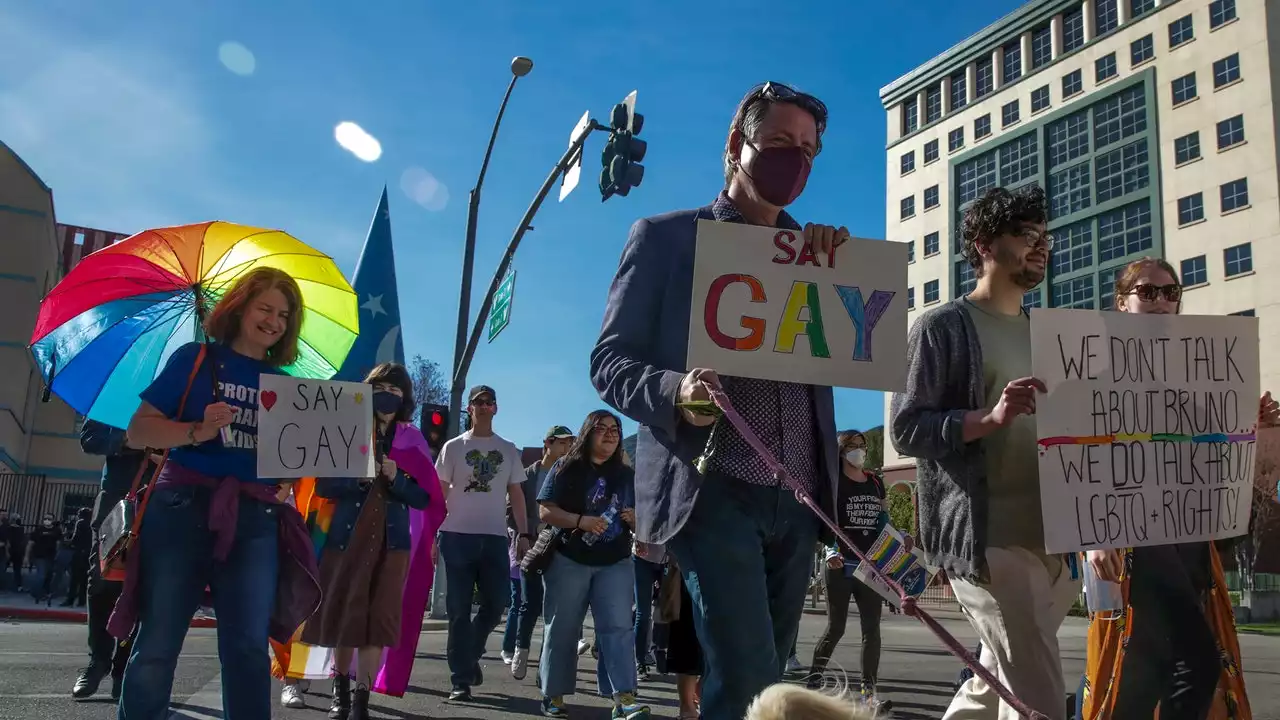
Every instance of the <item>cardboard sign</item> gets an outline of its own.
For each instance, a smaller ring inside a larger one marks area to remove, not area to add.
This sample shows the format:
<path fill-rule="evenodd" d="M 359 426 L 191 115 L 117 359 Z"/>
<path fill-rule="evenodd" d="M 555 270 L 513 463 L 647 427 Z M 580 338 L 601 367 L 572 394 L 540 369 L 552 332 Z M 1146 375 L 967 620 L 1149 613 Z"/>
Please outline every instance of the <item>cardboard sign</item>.
<path fill-rule="evenodd" d="M 1146 315 L 1078 310 L 1032 309 L 1033 374 L 1045 382 L 1049 393 L 1037 399 L 1036 416 L 1040 492 L 1047 550 L 1052 553 L 1192 542 L 1238 536 L 1248 530 L 1254 479 L 1259 392 L 1258 324 L 1255 317 Z"/>
<path fill-rule="evenodd" d="M 907 246 L 901 243 L 853 239 L 828 252 L 817 254 L 802 232 L 701 219 L 698 228 L 689 329 L 687 368 L 714 368 L 719 374 L 824 385 L 893 391 L 904 389 L 905 379 Z"/>
<path fill-rule="evenodd" d="M 258 423 L 257 470 L 260 478 L 340 477 L 371 478 L 375 475 L 375 453 L 372 447 L 372 388 L 368 384 L 264 374 L 260 379 Z"/>
<path fill-rule="evenodd" d="M 894 580 L 912 597 L 919 597 L 929 585 L 934 572 L 925 566 L 922 552 L 917 548 L 907 551 L 903 537 L 893 526 L 886 526 L 878 538 L 865 555 L 880 571 Z M 895 607 L 901 607 L 901 597 L 875 577 L 870 570 L 867 562 L 859 562 L 852 576 L 884 597 Z"/>

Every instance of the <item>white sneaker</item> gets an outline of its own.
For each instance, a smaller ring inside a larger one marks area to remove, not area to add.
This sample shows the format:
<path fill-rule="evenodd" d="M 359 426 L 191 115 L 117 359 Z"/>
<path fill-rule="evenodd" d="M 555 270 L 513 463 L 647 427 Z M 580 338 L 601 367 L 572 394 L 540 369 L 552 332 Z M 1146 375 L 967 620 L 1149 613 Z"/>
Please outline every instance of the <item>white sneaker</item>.
<path fill-rule="evenodd" d="M 805 667 L 798 658 L 797 656 L 793 655 L 787 659 L 787 672 L 794 672 L 803 670 Z"/>
<path fill-rule="evenodd" d="M 579 639 L 577 647 L 577 654 L 580 656 L 584 655 L 590 648 L 590 644 L 584 639 Z"/>
<path fill-rule="evenodd" d="M 522 680 L 526 677 L 529 653 L 529 649 L 524 649 L 518 648 L 510 664 L 512 677 L 518 680 Z"/>
<path fill-rule="evenodd" d="M 297 685 L 285 685 L 281 691 L 280 700 L 282 706 L 286 708 L 295 709 L 306 708 L 306 703 L 302 692 Z"/>
<path fill-rule="evenodd" d="M 511 665 L 514 655 L 507 653 L 505 650 L 501 652 L 501 656 L 502 660 L 505 665 Z"/>

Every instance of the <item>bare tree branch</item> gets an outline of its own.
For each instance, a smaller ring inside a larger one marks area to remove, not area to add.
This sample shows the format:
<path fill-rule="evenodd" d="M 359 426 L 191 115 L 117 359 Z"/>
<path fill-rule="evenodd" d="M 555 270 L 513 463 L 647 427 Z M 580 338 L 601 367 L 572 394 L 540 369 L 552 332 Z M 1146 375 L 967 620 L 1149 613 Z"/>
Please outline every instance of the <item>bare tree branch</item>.
<path fill-rule="evenodd" d="M 434 361 L 425 359 L 420 355 L 415 355 L 410 363 L 409 371 L 413 381 L 415 398 L 420 407 L 424 404 L 434 404 L 447 405 L 449 400 L 449 386 L 439 365 Z"/>

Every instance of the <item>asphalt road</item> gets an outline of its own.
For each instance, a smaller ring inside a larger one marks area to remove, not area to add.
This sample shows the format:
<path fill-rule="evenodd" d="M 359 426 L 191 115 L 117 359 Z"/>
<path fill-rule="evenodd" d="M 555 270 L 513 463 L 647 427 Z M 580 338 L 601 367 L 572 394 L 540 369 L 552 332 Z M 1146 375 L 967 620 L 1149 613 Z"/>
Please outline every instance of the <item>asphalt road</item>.
<path fill-rule="evenodd" d="M 69 690 L 84 659 L 83 628 L 63 623 L 7 622 L 0 624 L 0 720 L 108 720 L 114 717 L 114 706 L 104 697 L 79 704 L 69 699 Z M 375 718 L 481 718 L 501 720 L 539 716 L 535 668 L 523 682 L 512 679 L 496 656 L 499 639 L 495 634 L 490 646 L 496 657 L 485 661 L 486 678 L 473 703 L 465 705 L 447 703 L 448 675 L 444 659 L 445 632 L 424 632 L 409 694 L 400 699 L 373 696 Z M 952 694 L 951 683 L 959 666 L 922 625 L 900 616 L 886 616 L 884 625 L 881 689 L 896 703 L 892 716 L 903 720 L 940 717 Z M 197 629 L 190 632 L 177 671 L 173 697 L 174 717 L 208 720 L 221 720 L 220 687 L 214 631 Z M 1280 638 L 1246 635 L 1241 638 L 1247 671 L 1246 677 L 1257 720 L 1280 720 Z M 576 719 L 608 718 L 608 702 L 595 696 L 594 662 L 587 655 L 579 664 L 579 694 L 569 700 Z M 1061 631 L 1064 675 L 1073 688 L 1084 666 L 1084 622 L 1071 617 Z M 641 685 L 641 696 L 654 707 L 654 717 L 676 718 L 674 685 L 668 677 Z M 306 710 L 283 710 L 277 704 L 273 717 L 291 720 L 322 720 L 328 705 L 324 687 L 317 687 Z M 808 658 L 826 618 L 807 614 L 800 630 L 800 656 Z M 833 665 L 857 668 L 858 641 L 855 633 L 838 647 Z M 974 638 L 965 621 L 946 618 L 943 623 L 969 646 Z"/>

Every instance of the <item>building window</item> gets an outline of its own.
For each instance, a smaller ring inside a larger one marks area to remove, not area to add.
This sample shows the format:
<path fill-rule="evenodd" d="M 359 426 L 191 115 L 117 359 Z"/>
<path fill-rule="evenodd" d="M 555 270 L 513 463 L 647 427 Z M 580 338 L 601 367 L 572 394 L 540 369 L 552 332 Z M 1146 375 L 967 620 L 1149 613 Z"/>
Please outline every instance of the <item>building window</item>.
<path fill-rule="evenodd" d="M 1037 69 L 1046 65 L 1052 61 L 1052 34 L 1051 27 L 1047 25 L 1032 32 L 1031 41 L 1031 68 Z"/>
<path fill-rule="evenodd" d="M 954 152 L 964 147 L 964 127 L 959 127 L 950 131 L 948 136 L 949 146 L 949 152 Z"/>
<path fill-rule="evenodd" d="M 1051 268 L 1054 276 L 1062 275 L 1090 267 L 1093 263 L 1094 245 L 1091 221 L 1083 221 L 1054 231 L 1055 243 L 1051 251 Z"/>
<path fill-rule="evenodd" d="M 1150 179 L 1149 159 L 1146 140 L 1143 139 L 1100 155 L 1096 161 L 1095 183 L 1098 203 L 1103 203 L 1123 196 L 1147 187 Z"/>
<path fill-rule="evenodd" d="M 903 110 L 903 135 L 909 134 L 917 130 L 919 126 L 918 104 L 916 99 L 913 98 L 904 102 L 902 106 Z"/>
<path fill-rule="evenodd" d="M 1002 107 L 1002 127 L 1007 127 L 1018 122 L 1020 118 L 1019 113 L 1019 104 L 1018 100 L 1014 100 Z"/>
<path fill-rule="evenodd" d="M 1256 313 L 1254 309 L 1249 309 L 1231 313 L 1229 314 L 1233 316 L 1252 317 L 1256 317 Z"/>
<path fill-rule="evenodd" d="M 989 56 L 988 58 L 976 62 L 976 71 L 975 98 L 982 98 L 994 91 L 994 69 L 993 62 Z"/>
<path fill-rule="evenodd" d="M 1210 23 L 1211 29 L 1215 29 L 1228 22 L 1236 19 L 1236 9 L 1235 0 L 1215 0 L 1209 5 Z"/>
<path fill-rule="evenodd" d="M 1125 269 L 1125 265 L 1122 264 L 1101 270 L 1098 275 L 1099 281 L 1099 295 L 1098 310 L 1115 310 L 1115 292 L 1116 276 Z"/>
<path fill-rule="evenodd" d="M 991 121 L 990 114 L 984 114 L 974 120 L 974 134 L 975 140 L 981 140 L 991 134 Z"/>
<path fill-rule="evenodd" d="M 1064 99 L 1071 97 L 1081 92 L 1083 88 L 1082 81 L 1082 71 L 1078 69 L 1063 76 L 1062 81 L 1062 94 Z"/>
<path fill-rule="evenodd" d="M 1153 58 L 1154 56 L 1154 46 L 1153 35 L 1149 34 L 1131 43 L 1131 65 L 1136 66 Z"/>
<path fill-rule="evenodd" d="M 901 155 L 900 162 L 900 174 L 905 175 L 915 170 L 915 151 L 910 151 Z"/>
<path fill-rule="evenodd" d="M 900 204 L 900 219 L 904 220 L 913 217 L 915 214 L 915 199 L 913 195 L 901 199 Z"/>
<path fill-rule="evenodd" d="M 1096 36 L 1099 37 L 1116 29 L 1119 24 L 1119 17 L 1117 0 L 1095 0 L 1095 20 Z"/>
<path fill-rule="evenodd" d="M 1081 6 L 1076 9 L 1063 15 L 1063 54 L 1070 53 L 1084 45 L 1084 24 L 1083 7 Z"/>
<path fill-rule="evenodd" d="M 999 148 L 999 157 L 1001 185 L 1008 187 L 1019 185 L 1037 175 L 1039 170 L 1038 155 L 1038 133 L 1031 132 L 1023 135 Z"/>
<path fill-rule="evenodd" d="M 1021 42 L 1019 38 L 1005 45 L 1002 49 L 1003 60 L 1002 77 L 1001 85 L 1006 85 L 1020 78 L 1022 74 L 1021 63 Z"/>
<path fill-rule="evenodd" d="M 942 94 L 940 84 L 936 84 L 926 90 L 926 99 L 925 124 L 930 124 L 941 118 L 943 110 L 942 105 Z"/>
<path fill-rule="evenodd" d="M 1117 67 L 1115 53 L 1113 52 L 1095 60 L 1095 82 L 1100 83 L 1116 76 L 1117 72 Z"/>
<path fill-rule="evenodd" d="M 940 253 L 940 233 L 936 231 L 926 235 L 924 238 L 924 254 L 926 258 Z"/>
<path fill-rule="evenodd" d="M 955 272 L 955 280 L 954 284 L 956 297 L 961 297 L 973 291 L 976 286 L 976 274 L 974 269 L 970 263 L 962 258 L 956 265 Z"/>
<path fill-rule="evenodd" d="M 1214 80 L 1214 84 L 1215 88 L 1221 88 L 1240 79 L 1239 55 L 1236 53 L 1215 62 L 1213 66 Z"/>
<path fill-rule="evenodd" d="M 962 70 L 954 73 L 950 76 L 950 110 L 955 111 L 964 107 L 967 103 L 967 84 L 966 71 Z"/>
<path fill-rule="evenodd" d="M 1175 151 L 1175 163 L 1179 165 L 1201 158 L 1198 131 L 1175 139 L 1174 143 Z"/>
<path fill-rule="evenodd" d="M 1095 147 L 1099 149 L 1147 130 L 1146 97 L 1142 87 L 1138 86 L 1115 95 L 1096 105 L 1093 109 L 1093 118 L 1095 137 Z"/>
<path fill-rule="evenodd" d="M 1025 292 L 1022 305 L 1024 311 L 1028 311 L 1033 308 L 1042 307 L 1042 291 L 1038 288 Z"/>
<path fill-rule="evenodd" d="M 938 302 L 940 294 L 939 291 L 939 280 L 930 280 L 925 283 L 924 288 L 923 300 L 925 305 Z"/>
<path fill-rule="evenodd" d="M 1054 307 L 1074 309 L 1094 309 L 1094 279 L 1093 275 L 1086 275 L 1059 282 L 1052 283 L 1051 290 Z"/>
<path fill-rule="evenodd" d="M 924 208 L 927 210 L 937 207 L 939 203 L 939 185 L 935 185 L 924 189 Z"/>
<path fill-rule="evenodd" d="M 1245 142 L 1245 133 L 1243 115 L 1238 115 L 1217 123 L 1217 138 L 1219 152 Z"/>
<path fill-rule="evenodd" d="M 1153 244 L 1150 206 L 1147 199 L 1103 214 L 1098 219 L 1098 262 L 1108 262 L 1149 250 Z"/>
<path fill-rule="evenodd" d="M 1048 132 L 1049 162 L 1051 167 L 1058 167 L 1090 152 L 1088 120 L 1088 112 L 1082 112 L 1073 114 L 1050 125 Z"/>
<path fill-rule="evenodd" d="M 1207 283 L 1207 271 L 1206 256 L 1202 255 L 1185 259 L 1181 261 L 1181 285 L 1189 287 L 1200 285 Z"/>
<path fill-rule="evenodd" d="M 1193 16 L 1189 14 L 1170 23 L 1168 27 L 1169 33 L 1169 42 L 1170 50 L 1194 39 Z"/>
<path fill-rule="evenodd" d="M 1156 7 L 1156 0 L 1131 0 L 1130 9 L 1131 7 L 1130 18 L 1136 18 L 1152 10 Z"/>
<path fill-rule="evenodd" d="M 923 155 L 925 164 L 927 165 L 937 160 L 939 155 L 938 142 L 936 139 L 926 143 L 923 149 Z"/>
<path fill-rule="evenodd" d="M 1190 74 L 1177 78 L 1172 81 L 1172 99 L 1174 107 L 1193 100 L 1197 97 L 1196 79 L 1194 71 Z"/>
<path fill-rule="evenodd" d="M 1050 203 L 1049 214 L 1051 219 L 1057 219 L 1090 208 L 1092 188 L 1090 163 L 1084 162 L 1052 173 L 1049 178 L 1048 193 Z"/>
<path fill-rule="evenodd" d="M 1180 226 L 1186 226 L 1204 219 L 1203 197 L 1202 193 L 1197 193 L 1178 199 L 1178 222 Z"/>
<path fill-rule="evenodd" d="M 909 311 L 915 309 L 915 300 L 914 287 L 907 287 L 907 308 Z"/>
<path fill-rule="evenodd" d="M 908 264 L 915 263 L 915 245 L 914 240 L 910 240 L 906 244 L 908 251 L 907 256 L 907 260 Z"/>
<path fill-rule="evenodd" d="M 1253 271 L 1252 265 L 1251 244 L 1245 243 L 1224 249 L 1224 269 L 1225 277 L 1229 278 Z"/>
<path fill-rule="evenodd" d="M 1050 92 L 1049 87 L 1047 85 L 1033 90 L 1031 96 L 1031 109 L 1033 113 L 1038 112 L 1050 107 Z"/>
<path fill-rule="evenodd" d="M 1247 178 L 1243 178 L 1220 185 L 1220 194 L 1221 212 L 1225 213 L 1245 207 L 1249 205 L 1248 187 Z"/>
<path fill-rule="evenodd" d="M 976 200 L 989 190 L 997 185 L 997 170 L 996 153 L 992 151 L 958 165 L 955 171 L 957 204 L 962 206 Z"/>

